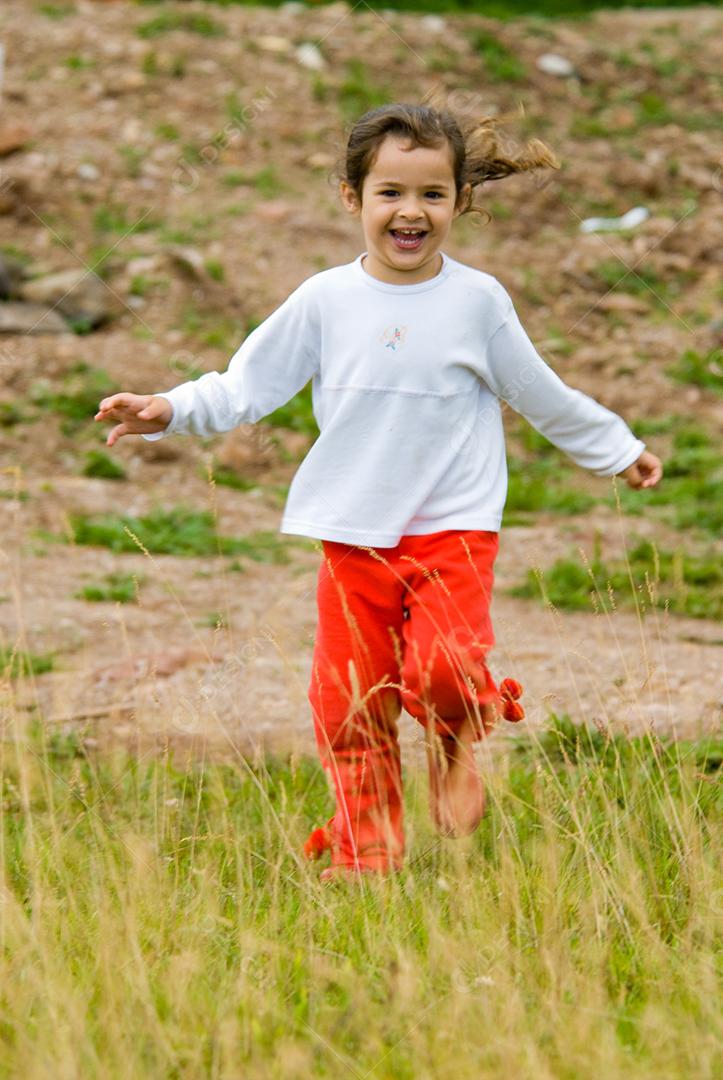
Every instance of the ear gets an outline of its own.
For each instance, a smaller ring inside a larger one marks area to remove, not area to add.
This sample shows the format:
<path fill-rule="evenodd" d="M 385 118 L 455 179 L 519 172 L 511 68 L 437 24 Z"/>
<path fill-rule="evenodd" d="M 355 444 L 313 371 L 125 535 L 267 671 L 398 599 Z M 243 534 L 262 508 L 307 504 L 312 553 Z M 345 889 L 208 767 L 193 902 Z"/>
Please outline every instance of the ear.
<path fill-rule="evenodd" d="M 464 206 L 466 206 L 472 189 L 471 183 L 465 183 L 460 191 L 455 205 L 454 216 L 458 216 Z"/>
<path fill-rule="evenodd" d="M 353 214 L 358 212 L 360 208 L 360 202 L 356 193 L 349 183 L 342 180 L 340 183 L 339 191 L 342 202 L 348 212 Z"/>

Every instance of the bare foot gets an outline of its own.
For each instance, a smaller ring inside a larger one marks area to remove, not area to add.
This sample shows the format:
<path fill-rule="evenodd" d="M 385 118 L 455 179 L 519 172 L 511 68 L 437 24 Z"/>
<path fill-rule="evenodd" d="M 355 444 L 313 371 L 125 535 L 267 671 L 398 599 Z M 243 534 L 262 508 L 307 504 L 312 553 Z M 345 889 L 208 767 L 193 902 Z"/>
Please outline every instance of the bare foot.
<path fill-rule="evenodd" d="M 443 738 L 430 730 L 426 745 L 429 776 L 431 818 L 440 834 L 452 838 L 466 836 L 475 831 L 484 813 L 485 803 L 484 787 L 476 765 L 473 749 L 474 730 L 472 719 L 465 721 L 457 737 Z"/>

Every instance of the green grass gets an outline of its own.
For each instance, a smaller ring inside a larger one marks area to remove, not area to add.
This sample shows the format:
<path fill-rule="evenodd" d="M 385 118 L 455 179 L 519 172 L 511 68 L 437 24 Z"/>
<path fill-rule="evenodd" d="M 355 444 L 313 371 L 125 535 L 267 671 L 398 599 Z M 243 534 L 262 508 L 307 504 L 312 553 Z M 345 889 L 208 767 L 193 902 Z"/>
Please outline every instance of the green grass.
<path fill-rule="evenodd" d="M 11 648 L 0 644 L 0 677 L 9 678 L 32 675 L 39 675 L 52 670 L 54 666 L 54 658 L 52 654 L 36 654 L 15 648 Z"/>
<path fill-rule="evenodd" d="M 703 355 L 691 349 L 685 351 L 676 365 L 668 368 L 668 374 L 678 381 L 686 384 L 695 385 L 723 393 L 723 349 L 717 348 L 707 354 Z"/>
<path fill-rule="evenodd" d="M 126 472 L 122 465 L 108 453 L 102 450 L 94 449 L 86 453 L 82 472 L 85 476 L 98 478 L 122 480 L 126 478 Z"/>
<path fill-rule="evenodd" d="M 194 304 L 190 304 L 183 309 L 181 327 L 186 334 L 193 335 L 200 343 L 226 352 L 236 347 L 239 337 L 239 324 L 237 319 L 200 309 Z"/>
<path fill-rule="evenodd" d="M 219 464 L 214 464 L 212 471 L 212 478 L 215 483 L 219 485 L 242 491 L 249 491 L 259 486 L 257 481 L 247 479 L 230 467 L 226 467 Z M 203 468 L 203 476 L 207 477 L 207 471 Z"/>
<path fill-rule="evenodd" d="M 0 428 L 9 428 L 25 422 L 29 419 L 16 401 L 0 401 Z"/>
<path fill-rule="evenodd" d="M 583 513 L 598 501 L 594 496 L 575 488 L 575 481 L 580 469 L 573 465 L 568 457 L 528 423 L 516 422 L 513 429 L 514 436 L 524 456 L 508 452 L 507 458 L 508 480 L 508 491 L 504 514 L 504 525 L 534 525 L 534 514 L 545 511 L 566 514 Z"/>
<path fill-rule="evenodd" d="M 692 530 L 718 537 L 723 533 L 723 455 L 701 426 L 693 427 L 686 418 L 673 418 L 672 453 L 659 455 L 663 458 L 664 476 L 659 485 L 647 491 L 634 491 L 624 484 L 619 487 L 620 506 L 625 513 L 636 514 L 648 513 L 650 507 L 659 508 L 662 520 L 676 528 L 687 531 Z M 636 421 L 634 425 L 636 434 L 643 438 L 646 431 L 651 434 L 657 433 Z M 605 500 L 612 506 L 617 503 L 613 494 Z"/>
<path fill-rule="evenodd" d="M 96 232 L 102 234 L 120 234 L 126 236 L 141 232 L 146 232 L 159 227 L 161 223 L 152 213 L 152 208 L 130 212 L 125 205 L 113 202 L 103 205 L 96 209 L 93 215 L 93 227 Z"/>
<path fill-rule="evenodd" d="M 516 56 L 491 33 L 483 30 L 474 30 L 469 36 L 470 42 L 481 58 L 483 62 L 484 73 L 492 80 L 499 82 L 521 82 L 527 78 L 526 69 Z"/>
<path fill-rule="evenodd" d="M 536 16 L 540 21 L 559 17 L 586 19 L 591 11 L 600 8 L 640 8 L 661 7 L 658 0 L 587 0 L 494 0 L 482 4 L 480 0 L 388 0 L 369 0 L 368 7 L 382 13 L 392 10 L 440 14 L 450 12 L 484 14 L 487 18 L 515 19 L 522 15 Z M 259 0 L 205 0 L 210 4 L 225 7 L 235 4 L 242 5 L 257 4 Z M 669 0 L 665 7 L 676 8 L 689 6 L 688 0 Z M 265 6 L 277 7 L 285 0 L 266 0 Z M 155 4 L 161 0 L 135 0 L 140 4 Z M 334 0 L 318 0 L 320 7 Z"/>
<path fill-rule="evenodd" d="M 209 511 L 199 511 L 186 507 L 179 506 L 166 510 L 157 508 L 147 515 L 139 517 L 109 514 L 96 516 L 75 514 L 68 518 L 75 544 L 106 547 L 117 552 L 141 552 L 138 541 L 150 554 L 166 554 L 182 556 L 244 555 L 259 562 L 285 563 L 289 561 L 287 547 L 275 532 L 256 532 L 242 538 L 221 536 L 217 534 L 213 514 Z"/>
<path fill-rule="evenodd" d="M 643 300 L 648 300 L 660 307 L 665 306 L 665 301 L 671 298 L 673 291 L 669 278 L 664 278 L 653 271 L 641 268 L 629 273 L 621 261 L 614 259 L 608 259 L 597 265 L 593 271 L 606 290 L 615 290 L 636 296 Z"/>
<path fill-rule="evenodd" d="M 115 384 L 104 370 L 90 367 L 86 362 L 79 362 L 59 381 L 42 380 L 35 383 L 31 388 L 30 398 L 36 407 L 56 414 L 64 418 L 65 422 L 63 430 L 69 434 L 75 432 L 80 425 L 93 419 L 101 399 L 116 390 Z"/>
<path fill-rule="evenodd" d="M 288 402 L 264 418 L 264 423 L 274 426 L 286 428 L 316 437 L 320 433 L 313 413 L 312 400 L 312 385 L 311 381 Z"/>
<path fill-rule="evenodd" d="M 224 27 L 220 24 L 203 13 L 168 10 L 135 28 L 138 36 L 145 39 L 151 39 L 172 31 L 186 31 L 209 37 L 220 36 L 224 34 Z"/>
<path fill-rule="evenodd" d="M 668 743 L 649 736 L 629 740 L 576 730 L 564 717 L 542 733 L 499 741 L 494 766 L 487 767 L 488 813 L 469 841 L 437 840 L 426 817 L 426 780 L 408 769 L 405 776 L 408 854 L 402 875 L 353 887 L 324 888 L 299 853 L 309 829 L 327 819 L 332 804 L 318 764 L 304 757 L 212 764 L 180 755 L 138 760 L 119 750 L 100 756 L 85 750 L 80 737 L 22 727 L 2 772 L 3 949 L 0 955 L 0 1072 L 14 1076 L 240 1077 L 259 1080 L 357 1077 L 495 1079 L 536 1075 L 574 1080 L 582 1076 L 631 1080 L 713 1078 L 720 1063 L 721 1018 L 714 970 L 723 892 L 720 874 L 720 742 Z"/>
<path fill-rule="evenodd" d="M 342 115 L 346 122 L 354 121 L 361 115 L 367 111 L 378 106 L 386 104 L 393 100 L 393 96 L 387 87 L 375 84 L 371 79 L 363 62 L 356 58 L 346 61 L 345 76 L 338 89 L 337 96 Z"/>
<path fill-rule="evenodd" d="M 523 583 L 508 590 L 511 595 L 538 599 L 560 608 L 584 610 L 613 610 L 618 606 L 637 607 L 643 612 L 653 606 L 698 618 L 723 620 L 723 561 L 715 550 L 705 555 L 690 555 L 681 548 L 671 551 L 661 550 L 646 539 L 635 544 L 628 553 L 629 571 L 623 560 L 606 565 L 596 549 L 587 566 L 579 557 L 561 558 L 543 572 L 530 568 Z"/>
<path fill-rule="evenodd" d="M 83 586 L 75 595 L 78 598 L 91 602 L 109 602 L 134 603 L 138 601 L 138 592 L 142 580 L 137 574 L 117 572 L 106 575 L 103 580 Z"/>

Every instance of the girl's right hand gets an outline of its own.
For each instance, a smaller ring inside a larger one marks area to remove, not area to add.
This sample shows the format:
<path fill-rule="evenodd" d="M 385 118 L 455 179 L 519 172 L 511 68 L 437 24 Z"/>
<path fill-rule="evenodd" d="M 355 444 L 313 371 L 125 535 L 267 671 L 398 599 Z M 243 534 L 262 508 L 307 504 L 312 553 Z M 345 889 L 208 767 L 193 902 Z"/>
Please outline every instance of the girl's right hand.
<path fill-rule="evenodd" d="M 102 400 L 99 406 L 99 412 L 94 416 L 95 421 L 118 422 L 108 435 L 106 443 L 110 448 L 122 436 L 132 434 L 151 434 L 164 430 L 169 424 L 173 414 L 172 405 L 164 398 L 153 395 L 139 395 L 128 393 L 119 393 Z"/>

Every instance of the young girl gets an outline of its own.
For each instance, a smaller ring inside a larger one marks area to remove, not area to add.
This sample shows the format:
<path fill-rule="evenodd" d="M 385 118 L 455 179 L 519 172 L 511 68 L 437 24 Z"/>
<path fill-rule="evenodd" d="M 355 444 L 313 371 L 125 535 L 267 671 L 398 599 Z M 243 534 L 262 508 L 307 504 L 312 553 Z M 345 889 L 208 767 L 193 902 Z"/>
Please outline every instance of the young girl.
<path fill-rule="evenodd" d="M 152 397 L 121 392 L 102 401 L 96 420 L 115 422 L 106 444 L 132 433 L 154 440 L 175 433 L 208 435 L 259 420 L 285 403 L 312 379 L 313 410 L 321 432 L 292 481 L 279 531 L 320 539 L 323 551 L 317 586 L 318 621 L 309 694 L 319 755 L 336 791 L 336 815 L 308 839 L 305 850 L 312 858 L 329 847 L 332 860 L 321 879 L 400 869 L 404 854 L 402 786 L 397 724 L 402 706 L 426 728 L 432 818 L 443 836 L 467 835 L 477 827 L 484 809 L 484 792 L 472 750 L 501 717 L 521 719 L 520 684 L 507 678 L 497 688 L 485 662 L 494 641 L 489 608 L 507 480 L 500 398 L 581 466 L 600 476 L 622 475 L 633 488 L 654 486 L 662 476 L 661 462 L 633 434 L 622 418 L 563 382 L 536 352 L 504 287 L 493 276 L 452 259 L 442 251 L 455 216 L 470 211 L 475 186 L 520 171 L 559 164 L 537 139 L 512 161 L 498 147 L 492 118 L 475 124 L 428 100 L 419 105 L 394 104 L 370 110 L 353 126 L 348 142 L 339 193 L 347 210 L 361 219 L 366 250 L 351 262 L 311 275 L 243 342 L 223 374 L 213 372 Z"/>

